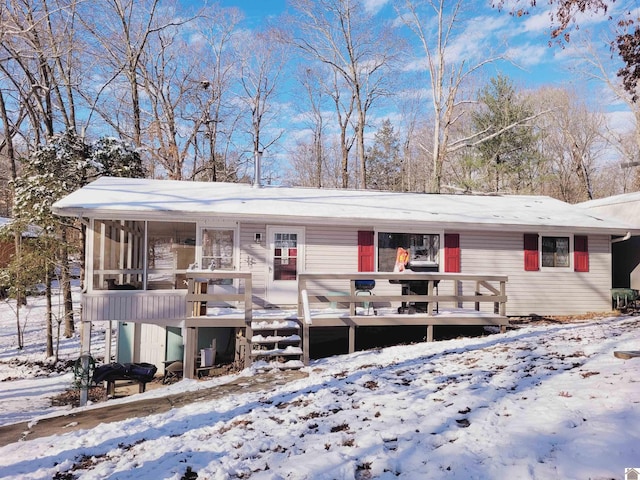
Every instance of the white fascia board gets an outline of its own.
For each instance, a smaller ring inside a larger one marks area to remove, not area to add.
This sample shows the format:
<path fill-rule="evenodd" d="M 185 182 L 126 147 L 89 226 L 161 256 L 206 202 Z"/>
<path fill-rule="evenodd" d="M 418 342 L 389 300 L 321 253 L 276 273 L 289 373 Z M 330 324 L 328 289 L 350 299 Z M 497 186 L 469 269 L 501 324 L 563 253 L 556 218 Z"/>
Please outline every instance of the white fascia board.
<path fill-rule="evenodd" d="M 392 219 L 313 217 L 307 217 L 280 215 L 245 215 L 195 212 L 139 211 L 132 210 L 128 211 L 104 209 L 65 208 L 61 215 L 72 217 L 116 220 L 202 222 L 214 217 L 244 223 L 253 223 L 299 225 L 310 226 L 348 226 L 362 229 L 379 230 L 389 229 L 395 231 L 414 230 L 455 232 L 474 231 L 497 232 L 552 233 L 569 228 L 573 233 L 578 234 L 624 235 L 630 231 L 634 235 L 640 235 L 640 231 L 627 228 L 595 227 L 586 227 L 572 226 L 564 224 L 558 225 L 495 223 L 428 222 L 409 222 Z"/>

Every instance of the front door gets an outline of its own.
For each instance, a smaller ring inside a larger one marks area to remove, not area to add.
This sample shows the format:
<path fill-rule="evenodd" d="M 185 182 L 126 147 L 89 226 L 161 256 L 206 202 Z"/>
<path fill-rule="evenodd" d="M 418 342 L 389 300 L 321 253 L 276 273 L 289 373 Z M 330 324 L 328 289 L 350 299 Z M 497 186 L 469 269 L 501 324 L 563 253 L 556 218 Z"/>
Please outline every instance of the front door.
<path fill-rule="evenodd" d="M 269 303 L 280 306 L 297 304 L 298 273 L 304 271 L 304 237 L 305 231 L 303 227 L 268 227 L 267 232 L 269 244 L 268 276 L 267 287 L 267 298 Z"/>

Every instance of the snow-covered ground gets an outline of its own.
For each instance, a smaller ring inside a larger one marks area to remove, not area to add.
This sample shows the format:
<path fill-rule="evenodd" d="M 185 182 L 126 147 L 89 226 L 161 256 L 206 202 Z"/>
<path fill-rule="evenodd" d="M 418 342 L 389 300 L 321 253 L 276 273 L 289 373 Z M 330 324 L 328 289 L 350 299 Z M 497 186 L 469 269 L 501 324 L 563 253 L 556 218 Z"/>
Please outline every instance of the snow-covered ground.
<path fill-rule="evenodd" d="M 526 326 L 501 334 L 389 348 L 316 361 L 304 369 L 309 377 L 263 391 L 196 403 L 164 413 L 99 426 L 94 429 L 17 442 L 0 448 L 0 478 L 31 479 L 179 479 L 186 478 L 211 479 L 472 479 L 625 479 L 625 468 L 640 466 L 640 358 L 625 361 L 614 357 L 614 350 L 640 350 L 640 317 L 620 316 L 578 323 Z M 70 411 L 69 407 L 50 407 L 50 397 L 70 387 L 73 374 L 45 374 L 31 362 L 44 361 L 43 299 L 31 299 L 23 351 L 16 350 L 15 318 L 8 302 L 0 303 L 0 426 L 22 421 L 36 422 L 39 417 Z M 109 402 L 122 402 L 173 391 L 206 387 L 228 381 L 230 377 L 201 382 L 186 379 L 169 387 Z M 78 337 L 61 342 L 60 357 L 74 360 L 80 354 Z M 94 355 L 99 356 L 105 326 L 94 328 Z M 258 374 L 253 370 L 245 370 L 240 376 Z"/>

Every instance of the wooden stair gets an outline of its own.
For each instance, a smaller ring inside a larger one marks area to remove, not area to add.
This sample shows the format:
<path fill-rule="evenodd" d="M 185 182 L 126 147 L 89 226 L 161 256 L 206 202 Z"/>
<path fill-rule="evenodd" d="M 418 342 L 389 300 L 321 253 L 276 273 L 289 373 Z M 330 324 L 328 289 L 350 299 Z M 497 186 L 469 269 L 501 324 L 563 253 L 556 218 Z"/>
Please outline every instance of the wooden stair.
<path fill-rule="evenodd" d="M 295 369 L 303 367 L 303 351 L 301 331 L 301 327 L 297 320 L 287 319 L 283 320 L 268 320 L 256 322 L 252 322 L 251 327 L 252 334 L 248 342 L 250 350 L 251 362 L 263 361 L 268 363 L 270 367 L 276 366 L 281 369 Z"/>

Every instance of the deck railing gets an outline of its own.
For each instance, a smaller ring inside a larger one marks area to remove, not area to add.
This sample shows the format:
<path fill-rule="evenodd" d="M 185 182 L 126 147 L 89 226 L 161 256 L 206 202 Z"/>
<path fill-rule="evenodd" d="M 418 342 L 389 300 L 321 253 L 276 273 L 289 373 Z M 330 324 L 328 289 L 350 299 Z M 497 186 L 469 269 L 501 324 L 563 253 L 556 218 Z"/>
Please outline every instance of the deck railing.
<path fill-rule="evenodd" d="M 401 273 L 384 272 L 336 273 L 300 273 L 298 279 L 299 294 L 298 317 L 306 319 L 303 323 L 304 359 L 306 364 L 309 359 L 309 332 L 312 327 L 333 326 L 344 326 L 349 328 L 349 352 L 355 351 L 355 331 L 358 326 L 426 325 L 426 341 L 433 341 L 433 325 L 498 325 L 503 332 L 508 322 L 506 315 L 507 296 L 506 291 L 507 276 L 451 273 L 429 273 L 405 271 Z M 387 313 L 378 312 L 374 315 L 356 315 L 356 306 L 372 301 L 377 305 L 386 303 L 393 307 L 413 303 L 426 304 L 426 312 L 416 311 L 409 315 L 388 309 Z M 336 317 L 312 315 L 307 310 L 313 306 L 326 307 L 339 304 L 347 306 L 349 314 Z M 390 284 L 402 284 L 409 282 L 426 282 L 426 294 L 417 294 L 410 292 L 389 293 L 392 289 Z M 380 293 L 364 296 L 357 294 L 356 285 L 357 280 L 374 280 Z M 458 309 L 465 309 L 472 303 L 471 314 L 460 311 L 454 314 L 441 315 L 436 310 L 441 308 L 449 304 Z M 473 284 L 473 294 L 466 294 L 464 289 L 469 290 L 468 283 Z M 493 308 L 482 310 L 482 304 L 493 304 Z M 349 291 L 339 291 L 341 285 Z"/>
<path fill-rule="evenodd" d="M 494 313 L 505 316 L 507 299 L 506 288 L 507 276 L 451 273 L 434 273 L 412 272 L 405 271 L 401 273 L 383 272 L 337 273 L 299 273 L 299 292 L 307 290 L 309 304 L 349 304 L 349 310 L 353 316 L 357 304 L 363 304 L 363 296 L 356 294 L 356 280 L 373 280 L 379 283 L 386 282 L 400 284 L 411 281 L 423 282 L 427 283 L 427 291 L 426 295 L 396 293 L 396 294 L 383 293 L 371 297 L 376 303 L 389 302 L 419 302 L 427 304 L 427 315 L 434 315 L 434 305 L 449 302 L 463 309 L 465 304 L 473 303 L 475 311 L 480 311 L 481 303 L 494 303 Z M 348 282 L 349 293 L 331 291 L 319 292 L 328 288 L 322 285 L 331 285 L 335 291 L 335 281 Z M 474 282 L 474 294 L 464 294 L 463 282 Z M 436 286 L 441 282 L 447 282 L 453 287 L 449 294 L 441 287 Z M 298 301 L 300 315 L 302 302 Z"/>
<path fill-rule="evenodd" d="M 214 326 L 219 327 L 231 327 L 236 328 L 238 348 L 245 351 L 239 352 L 239 356 L 244 359 L 246 365 L 251 365 L 250 350 L 247 345 L 247 340 L 252 337 L 251 327 L 253 318 L 252 291 L 252 274 L 248 272 L 226 271 L 188 271 L 186 277 L 188 286 L 186 298 L 187 311 L 185 324 L 186 330 L 184 363 L 184 370 L 187 376 L 195 371 L 195 361 L 197 354 L 197 328 Z M 243 303 L 244 318 L 228 317 L 222 316 L 216 319 L 215 325 L 212 325 L 211 318 L 207 318 L 207 303 Z M 231 280 L 237 288 L 227 289 L 224 280 Z M 240 281 L 244 285 L 237 285 Z"/>
<path fill-rule="evenodd" d="M 309 335 L 311 327 L 349 327 L 349 352 L 355 350 L 355 329 L 360 326 L 422 325 L 427 328 L 427 341 L 433 340 L 433 326 L 445 324 L 456 325 L 496 325 L 504 329 L 508 323 L 506 316 L 506 276 L 447 273 L 426 273 L 406 271 L 402 273 L 382 272 L 325 273 L 300 273 L 298 277 L 298 319 L 302 329 L 303 359 L 306 364 L 309 360 Z M 185 373 L 194 371 L 197 352 L 197 327 L 231 327 L 236 329 L 237 357 L 245 360 L 245 366 L 251 363 L 251 346 L 253 314 L 252 274 L 248 272 L 226 271 L 187 271 L 188 290 L 158 291 L 111 291 L 97 292 L 83 295 L 83 308 L 90 320 L 146 321 L 150 323 L 169 325 L 182 324 L 185 328 Z M 213 320 L 207 316 L 206 304 L 231 303 L 241 315 L 219 315 Z M 356 315 L 357 306 L 372 301 L 378 306 L 385 304 L 394 308 L 379 309 L 376 315 Z M 411 281 L 426 283 L 426 294 L 402 293 L 400 284 Z M 356 280 L 375 280 L 376 286 L 371 297 L 359 295 L 356 289 Z M 395 305 L 421 303 L 427 308 L 409 315 L 396 313 Z M 323 309 L 339 305 L 347 306 L 341 312 L 323 313 Z M 443 314 L 444 307 L 449 305 L 466 311 Z"/>

